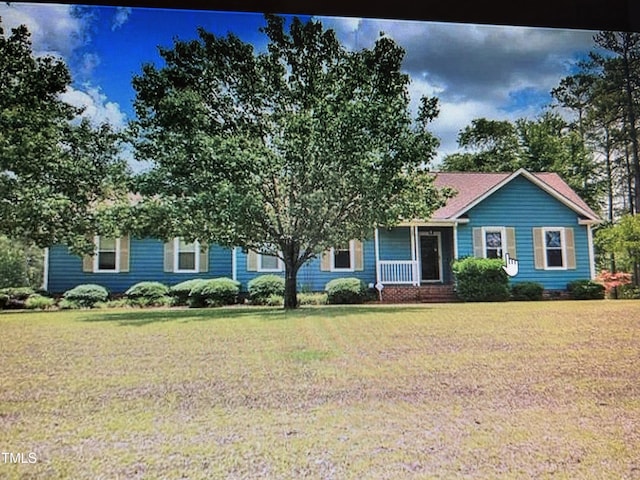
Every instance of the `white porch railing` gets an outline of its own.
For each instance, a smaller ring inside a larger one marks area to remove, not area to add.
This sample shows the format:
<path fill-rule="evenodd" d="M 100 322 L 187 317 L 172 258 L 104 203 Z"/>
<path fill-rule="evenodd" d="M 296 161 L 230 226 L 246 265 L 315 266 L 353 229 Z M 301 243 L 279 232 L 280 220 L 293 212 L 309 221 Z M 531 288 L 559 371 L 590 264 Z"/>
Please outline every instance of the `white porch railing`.
<path fill-rule="evenodd" d="M 380 277 L 379 281 L 384 284 L 419 284 L 418 271 L 418 262 L 410 260 L 406 261 L 383 261 L 379 261 L 380 271 Z"/>

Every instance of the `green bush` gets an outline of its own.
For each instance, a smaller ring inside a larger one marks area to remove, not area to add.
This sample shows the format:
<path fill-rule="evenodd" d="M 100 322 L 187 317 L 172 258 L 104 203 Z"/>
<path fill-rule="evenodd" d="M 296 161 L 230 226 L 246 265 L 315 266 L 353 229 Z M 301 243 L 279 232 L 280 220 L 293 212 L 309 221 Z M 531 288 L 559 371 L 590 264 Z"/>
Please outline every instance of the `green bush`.
<path fill-rule="evenodd" d="M 284 297 L 281 295 L 275 294 L 273 294 L 266 298 L 262 304 L 269 306 L 283 306 L 284 304 Z"/>
<path fill-rule="evenodd" d="M 472 257 L 468 257 L 463 259 L 457 260 L 453 263 L 453 270 L 456 280 L 456 287 L 457 295 L 464 301 L 472 302 L 493 301 L 506 301 L 510 298 L 509 281 L 508 277 L 502 268 L 504 262 L 500 259 L 489 259 Z"/>
<path fill-rule="evenodd" d="M 284 296 L 285 282 L 281 276 L 275 275 L 261 275 L 249 281 L 247 285 L 250 302 L 257 305 L 265 304 L 271 296 Z"/>
<path fill-rule="evenodd" d="M 117 298 L 119 299 L 114 299 L 103 302 L 99 302 L 95 303 L 93 307 L 102 309 L 117 308 L 132 308 L 131 300 L 124 298 Z"/>
<path fill-rule="evenodd" d="M 52 298 L 44 296 L 37 294 L 35 294 L 26 299 L 25 304 L 26 309 L 34 309 L 45 310 L 53 308 L 56 304 L 56 301 Z"/>
<path fill-rule="evenodd" d="M 193 287 L 189 295 L 189 306 L 194 308 L 219 306 L 235 304 L 237 301 L 240 288 L 240 283 L 228 278 L 224 277 L 206 280 Z"/>
<path fill-rule="evenodd" d="M 21 309 L 26 308 L 26 300 L 32 295 L 36 293 L 34 289 L 30 287 L 8 287 L 0 289 L 0 308 L 13 309 Z"/>
<path fill-rule="evenodd" d="M 323 305 L 327 304 L 327 297 L 328 297 L 326 293 L 299 293 L 297 296 L 299 305 Z"/>
<path fill-rule="evenodd" d="M 367 290 L 363 281 L 357 278 L 351 277 L 343 278 L 334 279 L 328 282 L 325 287 L 325 291 L 327 295 L 327 303 L 332 304 L 351 304 L 362 303 L 367 297 Z"/>
<path fill-rule="evenodd" d="M 617 288 L 619 289 L 618 293 L 618 297 L 622 299 L 640 299 L 640 287 L 634 286 L 630 284 L 628 285 L 623 285 Z"/>
<path fill-rule="evenodd" d="M 130 298 L 126 299 L 126 306 L 143 308 L 148 307 L 169 307 L 174 305 L 174 297 L 166 295 L 165 296 L 155 297 L 154 298 L 148 297 L 144 297 Z"/>
<path fill-rule="evenodd" d="M 64 298 L 62 298 L 58 303 L 58 308 L 62 310 L 72 310 L 81 308 L 80 304 L 78 302 L 69 300 Z M 101 305 L 101 304 L 105 302 L 96 302 L 95 306 Z"/>
<path fill-rule="evenodd" d="M 145 282 L 140 282 L 130 287 L 124 294 L 128 299 L 144 299 L 150 301 L 156 300 L 169 295 L 169 288 L 165 285 L 159 282 L 149 281 L 143 281 Z"/>
<path fill-rule="evenodd" d="M 519 301 L 535 301 L 542 300 L 543 296 L 544 286 L 537 282 L 521 282 L 515 284 L 511 286 L 511 299 Z"/>
<path fill-rule="evenodd" d="M 603 299 L 605 296 L 605 287 L 601 284 L 592 281 L 587 279 L 582 280 L 576 280 L 567 284 L 567 289 L 571 298 L 577 300 Z"/>
<path fill-rule="evenodd" d="M 93 307 L 98 302 L 105 302 L 109 296 L 107 289 L 100 285 L 94 284 L 81 284 L 67 291 L 63 295 L 64 299 L 68 300 L 75 303 L 80 307 L 89 308 Z"/>
<path fill-rule="evenodd" d="M 205 279 L 200 279 L 192 279 L 181 282 L 169 288 L 169 294 L 174 297 L 174 305 L 187 305 L 189 300 L 189 296 L 193 288 L 197 286 L 206 281 Z"/>

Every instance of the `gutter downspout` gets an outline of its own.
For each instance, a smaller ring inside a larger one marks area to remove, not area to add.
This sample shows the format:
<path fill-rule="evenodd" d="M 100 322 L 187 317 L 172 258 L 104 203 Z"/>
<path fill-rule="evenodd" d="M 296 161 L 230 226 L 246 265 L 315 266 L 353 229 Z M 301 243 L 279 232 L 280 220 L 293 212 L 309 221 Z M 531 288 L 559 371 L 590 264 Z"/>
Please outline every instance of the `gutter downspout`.
<path fill-rule="evenodd" d="M 592 225 L 588 223 L 587 228 L 588 248 L 589 262 L 591 279 L 594 280 L 596 277 L 595 265 L 594 250 L 593 236 L 592 229 Z"/>
<path fill-rule="evenodd" d="M 236 255 L 237 247 L 233 247 L 232 252 L 232 259 L 231 257 L 232 263 L 232 280 L 236 281 L 237 279 L 237 260 Z"/>

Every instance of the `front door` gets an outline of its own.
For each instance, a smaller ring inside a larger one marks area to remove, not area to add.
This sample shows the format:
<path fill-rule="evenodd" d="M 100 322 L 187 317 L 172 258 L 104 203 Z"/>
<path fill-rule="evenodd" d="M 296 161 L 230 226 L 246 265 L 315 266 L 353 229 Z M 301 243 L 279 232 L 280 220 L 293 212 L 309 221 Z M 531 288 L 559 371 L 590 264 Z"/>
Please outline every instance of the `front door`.
<path fill-rule="evenodd" d="M 437 282 L 441 281 L 440 241 L 440 235 L 436 233 L 437 234 L 420 234 L 420 247 L 421 269 L 421 282 Z"/>

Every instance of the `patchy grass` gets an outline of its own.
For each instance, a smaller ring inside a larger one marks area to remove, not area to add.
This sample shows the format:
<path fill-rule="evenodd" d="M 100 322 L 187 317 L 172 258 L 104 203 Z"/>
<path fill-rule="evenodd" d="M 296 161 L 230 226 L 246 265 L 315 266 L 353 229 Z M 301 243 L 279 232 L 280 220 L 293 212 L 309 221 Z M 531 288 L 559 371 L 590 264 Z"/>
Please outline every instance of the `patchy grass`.
<path fill-rule="evenodd" d="M 191 478 L 316 478 L 320 479 L 475 478 L 640 478 L 640 303 L 636 301 L 588 301 L 400 306 L 307 307 L 295 312 L 266 308 L 234 308 L 203 310 L 120 310 L 5 313 L 0 315 L 0 451 L 37 455 L 36 464 L 6 464 L 0 456 L 0 478 L 94 479 Z"/>

